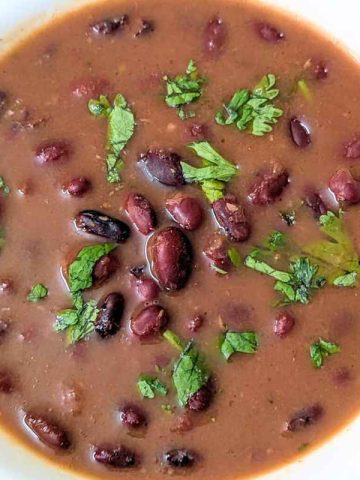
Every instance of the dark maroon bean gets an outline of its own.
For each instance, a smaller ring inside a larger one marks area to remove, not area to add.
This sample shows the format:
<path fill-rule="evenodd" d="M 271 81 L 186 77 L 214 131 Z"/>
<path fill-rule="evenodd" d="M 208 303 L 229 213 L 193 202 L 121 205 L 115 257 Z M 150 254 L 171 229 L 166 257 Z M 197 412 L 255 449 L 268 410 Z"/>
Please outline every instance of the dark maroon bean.
<path fill-rule="evenodd" d="M 168 314 L 161 306 L 157 305 L 151 305 L 144 308 L 131 319 L 131 329 L 133 333 L 141 339 L 156 336 L 164 330 L 169 320 Z"/>
<path fill-rule="evenodd" d="M 313 67 L 313 75 L 316 80 L 323 80 L 327 78 L 329 74 L 329 69 L 327 65 L 323 62 L 322 61 L 315 63 L 315 65 Z"/>
<path fill-rule="evenodd" d="M 242 242 L 248 239 L 250 234 L 250 225 L 246 216 L 245 211 L 241 204 L 239 203 L 234 195 L 228 193 L 225 197 L 214 202 L 212 206 L 215 217 L 219 225 L 226 233 L 229 238 L 233 241 Z"/>
<path fill-rule="evenodd" d="M 3 369 L 1 370 L 0 371 L 0 393 L 9 394 L 13 393 L 15 389 L 15 383 L 12 374 L 7 370 Z"/>
<path fill-rule="evenodd" d="M 274 332 L 278 337 L 282 338 L 288 335 L 294 327 L 295 323 L 295 319 L 289 312 L 285 311 L 280 313 L 279 314 L 276 319 L 274 325 Z"/>
<path fill-rule="evenodd" d="M 293 117 L 290 121 L 289 126 L 291 137 L 295 145 L 300 148 L 304 148 L 308 147 L 311 143 L 311 134 L 309 129 L 307 125 L 303 121 L 296 117 Z"/>
<path fill-rule="evenodd" d="M 332 375 L 333 382 L 338 386 L 342 386 L 348 384 L 352 379 L 351 371 L 347 368 L 345 367 L 341 367 L 336 370 Z"/>
<path fill-rule="evenodd" d="M 125 468 L 129 468 L 133 467 L 137 465 L 138 461 L 136 454 L 123 446 L 115 447 L 105 446 L 97 447 L 94 452 L 94 460 L 99 463 L 109 467 L 122 469 Z"/>
<path fill-rule="evenodd" d="M 189 397 L 186 407 L 190 410 L 195 411 L 203 411 L 209 408 L 211 402 L 213 397 L 213 393 L 210 385 L 205 385 L 207 386 L 202 387 L 199 391 Z"/>
<path fill-rule="evenodd" d="M 344 156 L 349 159 L 356 159 L 360 158 L 360 138 L 356 138 L 350 142 L 345 145 L 344 150 Z"/>
<path fill-rule="evenodd" d="M 204 32 L 204 49 L 205 53 L 215 57 L 219 56 L 223 52 L 227 37 L 227 30 L 225 25 L 222 19 L 218 17 L 215 17 L 207 23 Z"/>
<path fill-rule="evenodd" d="M 129 22 L 128 15 L 123 15 L 121 16 L 112 18 L 108 18 L 91 25 L 91 29 L 95 34 L 102 35 L 111 35 L 117 32 L 122 30 Z"/>
<path fill-rule="evenodd" d="M 190 231 L 197 230 L 195 229 L 199 228 L 203 220 L 203 210 L 200 203 L 196 198 L 192 197 L 179 193 L 173 197 L 166 200 L 166 207 L 175 222 L 176 222 L 183 228 Z"/>
<path fill-rule="evenodd" d="M 194 333 L 198 331 L 202 326 L 204 322 L 204 317 L 200 315 L 196 315 L 189 321 L 188 325 L 188 329 L 192 332 Z"/>
<path fill-rule="evenodd" d="M 192 270 L 192 263 L 193 255 L 191 243 L 182 231 L 175 227 L 168 227 L 155 233 L 149 243 L 148 251 L 151 264 L 151 268 L 154 276 L 158 281 L 161 287 L 166 290 L 178 290 L 184 287 L 190 277 Z"/>
<path fill-rule="evenodd" d="M 275 202 L 276 199 L 281 195 L 283 191 L 289 183 L 289 176 L 288 172 L 278 165 L 275 165 L 272 171 L 263 174 L 259 174 L 258 178 L 249 190 L 249 199 L 256 205 L 267 205 Z"/>
<path fill-rule="evenodd" d="M 208 258 L 217 266 L 221 268 L 228 267 L 230 263 L 228 253 L 229 245 L 227 239 L 223 235 L 217 234 L 213 234 L 209 239 L 203 251 L 207 258 Z"/>
<path fill-rule="evenodd" d="M 135 193 L 130 193 L 126 201 L 126 209 L 131 220 L 137 228 L 143 235 L 147 235 L 152 232 L 155 228 L 157 224 L 157 220 L 155 211 L 150 203 L 143 195 Z"/>
<path fill-rule="evenodd" d="M 145 265 L 138 265 L 140 266 L 131 267 L 129 271 L 135 278 L 140 278 L 143 274 L 146 267 Z"/>
<path fill-rule="evenodd" d="M 62 187 L 64 192 L 67 193 L 72 196 L 79 197 L 83 195 L 89 191 L 91 187 L 91 183 L 87 178 L 83 177 L 76 177 L 78 178 L 74 178 L 69 182 Z"/>
<path fill-rule="evenodd" d="M 164 185 L 173 186 L 180 186 L 186 183 L 185 182 L 181 166 L 181 158 L 178 154 L 164 150 L 150 150 L 146 153 L 140 155 L 140 162 L 144 165 L 145 169 L 151 178 L 155 179 Z"/>
<path fill-rule="evenodd" d="M 131 405 L 125 405 L 120 411 L 120 419 L 122 423 L 126 426 L 133 428 L 138 428 L 142 426 L 146 425 L 146 418 L 144 413 L 137 406 Z"/>
<path fill-rule="evenodd" d="M 300 431 L 307 427 L 312 425 L 318 421 L 323 415 L 324 411 L 322 405 L 316 404 L 309 407 L 304 408 L 298 412 L 287 422 L 286 426 L 286 430 L 290 432 L 295 432 Z"/>
<path fill-rule="evenodd" d="M 120 328 L 120 324 L 124 309 L 124 298 L 122 294 L 114 292 L 107 295 L 105 299 L 98 305 L 99 310 L 100 310 L 95 322 L 95 329 L 98 334 L 103 338 L 114 335 L 118 332 Z"/>
<path fill-rule="evenodd" d="M 186 127 L 185 134 L 186 132 L 186 137 L 193 141 L 200 141 L 209 140 L 211 136 L 208 126 L 206 124 L 194 122 L 195 123 L 193 123 Z"/>
<path fill-rule="evenodd" d="M 30 413 L 27 413 L 24 418 L 25 423 L 36 436 L 40 441 L 49 447 L 56 450 L 65 450 L 69 448 L 71 444 L 68 434 L 56 423 L 46 418 L 46 417 L 34 415 Z"/>
<path fill-rule="evenodd" d="M 154 22 L 150 20 L 148 20 L 142 19 L 140 29 L 135 33 L 135 37 L 139 37 L 150 33 L 154 31 Z"/>
<path fill-rule="evenodd" d="M 5 111 L 6 110 L 8 98 L 6 93 L 2 91 L 0 91 L 0 118 Z"/>
<path fill-rule="evenodd" d="M 308 207 L 313 211 L 314 217 L 315 219 L 319 219 L 321 215 L 322 215 L 326 214 L 329 209 L 324 202 L 318 193 L 313 191 L 309 191 L 304 198 L 304 204 Z"/>
<path fill-rule="evenodd" d="M 163 457 L 165 464 L 171 467 L 178 468 L 186 468 L 191 467 L 195 464 L 196 456 L 193 452 L 186 449 L 174 449 L 164 453 Z"/>
<path fill-rule="evenodd" d="M 285 39 L 285 33 L 279 30 L 275 27 L 266 23 L 259 23 L 254 27 L 256 27 L 256 31 L 257 31 L 261 38 L 268 42 L 275 43 Z"/>
<path fill-rule="evenodd" d="M 331 178 L 329 182 L 329 188 L 333 193 L 337 201 L 341 202 L 345 202 L 351 204 L 356 204 L 360 202 L 360 182 L 354 179 L 351 173 L 348 169 L 341 169 L 336 172 Z"/>
<path fill-rule="evenodd" d="M 138 296 L 145 302 L 151 302 L 157 299 L 159 295 L 160 290 L 158 285 L 153 279 L 146 277 L 141 277 L 135 280 L 135 284 Z"/>
<path fill-rule="evenodd" d="M 101 237 L 120 243 L 126 241 L 130 235 L 130 230 L 127 224 L 113 217 L 108 216 L 104 213 L 93 210 L 84 210 L 77 215 L 74 221 L 77 228 L 83 232 Z"/>
<path fill-rule="evenodd" d="M 38 163 L 42 165 L 54 163 L 65 160 L 69 159 L 72 152 L 70 145 L 66 142 L 62 141 L 55 141 L 51 142 L 44 143 L 37 147 L 36 152 L 35 152 Z"/>
<path fill-rule="evenodd" d="M 106 281 L 115 273 L 119 265 L 117 259 L 114 255 L 108 254 L 109 255 L 104 255 L 101 259 L 97 261 L 94 267 L 92 274 L 93 282 L 93 286 L 98 287 L 102 285 Z"/>

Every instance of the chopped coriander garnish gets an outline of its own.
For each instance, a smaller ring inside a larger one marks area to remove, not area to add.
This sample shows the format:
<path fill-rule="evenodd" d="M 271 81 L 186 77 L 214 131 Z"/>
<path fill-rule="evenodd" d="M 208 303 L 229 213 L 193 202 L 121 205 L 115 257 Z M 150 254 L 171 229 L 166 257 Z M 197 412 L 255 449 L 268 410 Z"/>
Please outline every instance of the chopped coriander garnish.
<path fill-rule="evenodd" d="M 356 272 L 352 272 L 338 277 L 334 279 L 333 284 L 334 285 L 340 287 L 355 287 L 357 283 L 357 277 L 358 273 Z"/>
<path fill-rule="evenodd" d="M 302 94 L 307 101 L 311 100 L 312 95 L 308 84 L 306 80 L 304 79 L 302 79 L 297 82 L 297 88 L 300 93 L 302 93 Z"/>
<path fill-rule="evenodd" d="M 182 352 L 185 346 L 184 342 L 180 339 L 178 335 L 177 335 L 171 330 L 167 330 L 163 333 L 163 337 L 175 348 L 181 352 Z"/>
<path fill-rule="evenodd" d="M 6 197 L 10 194 L 10 189 L 8 185 L 7 185 L 3 176 L 0 176 L 0 191 L 1 191 L 3 196 Z"/>
<path fill-rule="evenodd" d="M 202 95 L 202 87 L 206 80 L 205 78 L 199 76 L 196 64 L 193 60 L 190 60 L 185 74 L 178 75 L 173 78 L 166 76 L 164 78 L 166 85 L 167 94 L 165 100 L 169 107 L 176 108 L 179 116 L 183 120 L 195 116 L 194 112 L 188 112 L 184 110 L 184 107 L 189 104 L 196 102 Z"/>
<path fill-rule="evenodd" d="M 341 349 L 339 345 L 335 343 L 330 342 L 321 338 L 319 338 L 318 342 L 313 343 L 310 347 L 310 355 L 312 363 L 315 368 L 320 368 L 323 366 L 325 359 L 330 355 L 341 352 Z"/>
<path fill-rule="evenodd" d="M 90 300 L 85 303 L 81 295 L 82 294 L 77 294 L 74 299 L 74 308 L 63 310 L 57 313 L 57 320 L 55 326 L 55 331 L 59 332 L 66 331 L 69 344 L 73 344 L 81 340 L 94 331 L 95 327 L 95 321 L 99 312 L 96 301 L 94 300 Z"/>
<path fill-rule="evenodd" d="M 254 354 L 257 350 L 259 342 L 257 334 L 254 332 L 229 332 L 221 335 L 220 340 L 220 350 L 225 359 L 227 360 L 235 353 L 239 353 Z"/>
<path fill-rule="evenodd" d="M 158 378 L 147 375 L 141 375 L 138 380 L 137 384 L 139 391 L 144 398 L 153 399 L 157 395 L 162 396 L 166 396 L 168 392 L 167 388 Z"/>
<path fill-rule="evenodd" d="M 288 211 L 280 212 L 280 216 L 283 221 L 290 227 L 295 225 L 296 223 L 296 214 L 294 210 L 290 211 Z"/>
<path fill-rule="evenodd" d="M 5 242 L 6 232 L 5 234 L 5 229 L 2 227 L 0 227 L 0 249 L 4 246 Z"/>
<path fill-rule="evenodd" d="M 199 184 L 211 204 L 224 196 L 225 183 L 231 181 L 237 172 L 237 166 L 225 159 L 207 142 L 203 141 L 204 142 L 196 142 L 188 145 L 202 160 L 202 166 L 196 167 L 182 161 L 181 164 L 184 176 L 187 182 L 192 183 L 194 182 Z"/>
<path fill-rule="evenodd" d="M 221 125 L 230 125 L 235 123 L 238 129 L 242 131 L 249 129 L 254 136 L 261 136 L 272 131 L 272 125 L 276 124 L 278 120 L 283 114 L 283 110 L 277 108 L 271 103 L 279 94 L 279 90 L 275 88 L 276 82 L 276 75 L 269 74 L 264 76 L 256 87 L 252 90 L 244 89 L 236 91 L 228 104 L 224 106 L 223 112 L 218 112 L 215 117 L 216 122 Z"/>
<path fill-rule="evenodd" d="M 174 410 L 174 406 L 173 408 L 170 404 L 162 404 L 161 407 L 162 410 L 167 413 L 171 413 L 172 414 Z"/>
<path fill-rule="evenodd" d="M 212 263 L 210 266 L 212 270 L 213 270 L 217 273 L 221 275 L 227 275 L 229 272 L 217 266 L 216 264 Z"/>
<path fill-rule="evenodd" d="M 117 94 L 112 106 L 106 96 L 100 96 L 98 100 L 90 100 L 88 104 L 89 111 L 96 117 L 103 117 L 108 119 L 107 146 L 107 154 L 106 158 L 107 170 L 107 179 L 109 183 L 120 183 L 120 173 L 124 165 L 124 161 L 121 157 L 121 153 L 124 149 L 134 133 L 135 125 L 135 118 L 133 113 L 122 94 Z"/>
<path fill-rule="evenodd" d="M 273 252 L 277 252 L 281 248 L 285 247 L 286 243 L 286 235 L 280 231 L 274 230 L 268 236 L 265 240 L 264 245 L 267 249 Z"/>
<path fill-rule="evenodd" d="M 236 247 L 230 247 L 228 250 L 228 256 L 232 264 L 235 268 L 240 268 L 240 267 L 242 264 L 242 259 L 241 255 L 239 251 Z"/>
<path fill-rule="evenodd" d="M 39 283 L 35 285 L 34 285 L 29 293 L 27 297 L 27 300 L 33 303 L 36 303 L 43 299 L 47 297 L 48 293 L 48 289 L 43 284 Z"/>

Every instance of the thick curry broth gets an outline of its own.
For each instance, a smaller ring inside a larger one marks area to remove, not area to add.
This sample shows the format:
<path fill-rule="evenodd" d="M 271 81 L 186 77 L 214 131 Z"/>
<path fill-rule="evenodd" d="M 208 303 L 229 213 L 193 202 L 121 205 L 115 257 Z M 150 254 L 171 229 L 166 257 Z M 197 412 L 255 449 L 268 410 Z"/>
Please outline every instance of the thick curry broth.
<path fill-rule="evenodd" d="M 114 338 L 103 340 L 93 333 L 89 339 L 69 348 L 63 334 L 54 333 L 55 312 L 71 304 L 60 269 L 81 247 L 98 239 L 77 233 L 71 221 L 80 210 L 93 208 L 130 222 L 123 207 L 128 191 L 139 191 L 151 201 L 158 215 L 160 227 L 172 224 L 164 209 L 165 199 L 176 190 L 148 180 L 136 161 L 149 147 L 170 147 L 187 159 L 196 159 L 187 148 L 186 126 L 194 120 L 181 121 L 165 103 L 162 76 L 183 72 L 190 58 L 196 59 L 200 73 L 208 78 L 204 95 L 194 107 L 198 120 L 211 126 L 211 144 L 226 158 L 241 166 L 241 172 L 229 187 L 246 205 L 253 231 L 250 240 L 238 247 L 243 255 L 275 228 L 281 229 L 300 244 L 320 237 L 318 225 L 307 208 L 298 209 L 296 226 L 289 228 L 279 219 L 279 211 L 297 207 L 309 183 L 322 190 L 339 166 L 360 167 L 342 156 L 342 144 L 353 137 L 360 122 L 358 65 L 330 42 L 300 23 L 263 7 L 232 1 L 177 2 L 154 0 L 131 2 L 100 2 L 60 19 L 32 36 L 12 51 L 1 61 L 0 88 L 30 110 L 32 117 L 49 119 L 42 126 L 9 137 L 11 118 L 7 116 L 0 122 L 1 172 L 13 191 L 1 204 L 1 223 L 6 230 L 6 241 L 1 254 L 1 277 L 12 279 L 15 291 L 0 297 L 1 319 L 12 322 L 0 349 L 0 364 L 16 373 L 16 390 L 10 395 L 0 395 L 2 424 L 53 459 L 55 454 L 38 442 L 22 423 L 24 412 L 34 409 L 52 415 L 71 433 L 73 448 L 55 459 L 72 469 L 98 473 L 103 478 L 131 477 L 158 478 L 167 477 L 160 460 L 164 450 L 183 447 L 199 452 L 199 464 L 185 473 L 193 478 L 226 479 L 256 473 L 281 464 L 296 456 L 304 443 L 314 447 L 357 413 L 360 389 L 358 351 L 360 328 L 357 317 L 358 289 L 320 289 L 309 305 L 293 304 L 290 308 L 297 321 L 289 337 L 279 340 L 272 331 L 275 317 L 273 281 L 243 267 L 224 276 L 215 274 L 202 252 L 207 239 L 217 227 L 204 196 L 196 185 L 183 188 L 199 199 L 207 214 L 201 229 L 188 234 L 195 252 L 194 271 L 186 287 L 175 294 L 160 293 L 159 303 L 170 312 L 170 328 L 186 339 L 192 337 L 186 323 L 197 313 L 206 315 L 204 324 L 194 337 L 205 353 L 215 380 L 216 394 L 208 411 L 195 414 L 195 428 L 185 434 L 173 431 L 182 410 L 178 407 L 173 414 L 161 410 L 162 403 L 177 405 L 172 389 L 167 398 L 142 400 L 135 385 L 140 373 L 153 373 L 156 364 L 176 358 L 174 350 L 166 341 L 141 342 L 130 333 L 128 321 L 141 302 L 133 291 L 129 269 L 145 262 L 145 238 L 132 227 L 132 237 L 115 251 L 121 265 L 113 278 L 85 295 L 98 300 L 111 291 L 122 291 L 127 302 L 120 332 Z M 121 91 L 133 108 L 139 125 L 126 151 L 122 185 L 116 187 L 105 181 L 104 152 L 106 122 L 94 119 L 88 112 L 86 100 L 72 95 L 72 82 L 92 76 L 109 80 L 111 95 Z M 217 126 L 212 118 L 223 101 L 239 88 L 252 86 L 269 71 L 277 75 L 281 94 L 278 101 L 285 113 L 270 135 L 258 138 L 231 127 Z M 245 199 L 255 173 L 274 159 L 290 171 L 291 183 L 272 206 L 253 206 Z M 227 364 L 220 356 L 216 342 L 222 325 L 219 316 L 233 330 L 254 330 L 260 335 L 260 346 L 256 355 L 234 355 Z M 139 453 L 141 464 L 135 471 L 113 471 L 93 463 L 91 446 L 105 443 L 123 444 Z M 155 30 L 144 37 L 133 39 L 134 25 L 113 36 L 97 38 L 89 33 L 89 24 L 125 12 L 134 22 L 141 18 L 154 20 Z M 67 139 L 75 150 L 69 161 L 40 167 L 34 159 L 34 151 L 41 142 L 51 139 Z M 228 32 L 224 53 L 215 59 L 203 55 L 203 29 L 215 14 L 221 16 Z M 292 92 L 294 82 L 303 75 L 304 66 L 309 58 L 324 59 L 331 69 L 327 79 L 311 82 L 312 101 Z M 326 412 L 319 422 L 299 432 L 283 435 L 284 424 L 296 411 L 319 402 Z M 133 435 L 120 423 L 118 409 L 125 402 L 136 402 L 148 415 L 148 426 L 142 435 Z M 307 348 L 320 336 L 340 343 L 342 352 L 331 357 L 321 371 L 312 367 Z M 312 126 L 312 145 L 306 149 L 296 149 L 288 133 L 288 120 L 294 115 L 304 115 Z M 94 188 L 80 199 L 64 195 L 60 189 L 64 181 L 83 174 L 91 181 Z M 271 23 L 285 31 L 286 39 L 278 43 L 267 43 L 259 37 L 252 26 L 257 20 Z M 63 385 L 81 389 L 81 413 L 73 417 L 60 402 Z M 49 298 L 32 305 L 25 299 L 30 287 L 40 281 L 49 288 Z M 356 220 L 358 206 L 346 209 L 346 225 L 356 246 L 360 248 L 360 233 Z M 343 366 L 350 370 L 349 383 L 335 383 L 334 374 Z M 24 195 L 17 190 L 27 184 L 30 190 Z"/>

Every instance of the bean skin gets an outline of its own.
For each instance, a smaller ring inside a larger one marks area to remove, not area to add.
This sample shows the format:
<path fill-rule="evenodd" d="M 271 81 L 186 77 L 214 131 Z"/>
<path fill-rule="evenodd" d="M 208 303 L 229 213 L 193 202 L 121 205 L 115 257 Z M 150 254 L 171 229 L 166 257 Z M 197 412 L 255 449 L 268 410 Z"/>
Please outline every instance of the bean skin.
<path fill-rule="evenodd" d="M 196 456 L 193 452 L 183 448 L 181 449 L 175 449 L 165 452 L 163 456 L 164 463 L 171 467 L 178 468 L 188 468 L 193 466 L 196 460 Z"/>
<path fill-rule="evenodd" d="M 295 324 L 295 318 L 289 312 L 285 311 L 280 313 L 279 314 L 276 319 L 274 325 L 274 334 L 279 337 L 282 338 L 286 337 L 292 330 L 294 328 Z"/>
<path fill-rule="evenodd" d="M 42 416 L 38 416 L 30 413 L 27 413 L 24 418 L 24 422 L 40 441 L 49 447 L 55 450 L 66 450 L 70 448 L 71 444 L 69 437 L 66 431 L 61 428 L 58 424 Z"/>
<path fill-rule="evenodd" d="M 166 207 L 168 211 L 176 223 L 186 230 L 193 231 L 197 229 L 201 226 L 203 219 L 203 210 L 199 201 L 195 198 L 180 193 L 166 200 Z"/>
<path fill-rule="evenodd" d="M 311 134 L 309 129 L 307 125 L 303 121 L 296 117 L 293 117 L 290 121 L 289 126 L 291 138 L 293 142 L 297 147 L 302 148 L 307 148 L 311 143 Z"/>
<path fill-rule="evenodd" d="M 344 202 L 350 204 L 356 204 L 360 202 L 360 182 L 356 180 L 348 169 L 340 169 L 332 176 L 329 182 L 329 187 L 338 202 Z"/>
<path fill-rule="evenodd" d="M 132 318 L 130 323 L 131 329 L 134 334 L 141 339 L 144 339 L 158 335 L 163 331 L 168 323 L 169 319 L 168 315 L 164 308 L 158 305 L 151 305 L 144 308 Z"/>
<path fill-rule="evenodd" d="M 92 272 L 93 284 L 94 287 L 99 287 L 109 279 L 116 271 L 119 265 L 116 256 L 110 254 L 105 255 L 97 261 Z"/>
<path fill-rule="evenodd" d="M 157 224 L 157 220 L 155 211 L 150 203 L 143 195 L 136 193 L 130 193 L 126 201 L 126 209 L 128 213 L 130 219 L 141 233 L 144 235 L 147 235 L 154 231 Z"/>
<path fill-rule="evenodd" d="M 231 240 L 237 242 L 242 242 L 248 239 L 250 235 L 250 225 L 247 219 L 244 208 L 243 208 L 234 195 L 228 194 L 223 198 L 214 202 L 212 206 L 215 217 L 219 225 L 225 232 L 230 239 Z"/>
<path fill-rule="evenodd" d="M 302 430 L 310 426 L 311 426 L 319 420 L 320 420 L 324 413 L 324 410 L 322 406 L 318 404 L 316 404 L 305 408 L 296 413 L 289 421 L 286 425 L 286 431 L 291 432 L 297 432 Z"/>
<path fill-rule="evenodd" d="M 182 231 L 175 227 L 168 227 L 155 233 L 151 239 L 148 246 L 148 254 L 151 264 L 152 273 L 159 283 L 162 288 L 166 290 L 173 291 L 179 290 L 185 286 L 192 272 L 192 267 L 193 253 L 191 243 Z"/>
<path fill-rule="evenodd" d="M 83 210 L 75 218 L 74 222 L 76 227 L 83 232 L 94 235 L 114 241 L 118 243 L 122 243 L 128 239 L 130 235 L 130 230 L 127 224 L 115 218 L 98 211 L 92 210 Z"/>
<path fill-rule="evenodd" d="M 137 406 L 131 405 L 125 405 L 120 411 L 120 420 L 125 426 L 133 428 L 138 428 L 146 425 L 146 418 L 144 413 Z"/>
<path fill-rule="evenodd" d="M 120 324 L 124 309 L 124 298 L 121 293 L 113 292 L 108 295 L 104 300 L 98 307 L 100 311 L 95 322 L 95 331 L 103 338 L 114 335 L 118 332 L 120 328 Z"/>
<path fill-rule="evenodd" d="M 168 186 L 180 186 L 185 184 L 185 182 L 181 166 L 181 157 L 176 153 L 164 150 L 155 149 L 151 150 L 144 154 L 141 154 L 139 162 L 144 166 L 145 170 L 151 178 L 156 180 L 161 183 Z"/>
<path fill-rule="evenodd" d="M 108 467 L 119 469 L 130 468 L 135 466 L 138 464 L 138 460 L 136 454 L 123 446 L 102 446 L 100 447 L 96 447 L 94 453 L 94 460 L 99 463 Z"/>
<path fill-rule="evenodd" d="M 91 189 L 91 182 L 85 177 L 76 177 L 78 178 L 73 178 L 71 181 L 66 184 L 64 184 L 62 188 L 64 192 L 74 197 L 81 197 Z"/>
<path fill-rule="evenodd" d="M 226 25 L 220 17 L 215 17 L 208 22 L 205 28 L 204 33 L 204 50 L 206 55 L 213 57 L 217 57 L 223 53 L 227 38 L 227 32 Z"/>
<path fill-rule="evenodd" d="M 50 141 L 42 144 L 38 146 L 35 153 L 37 162 L 41 165 L 52 164 L 57 162 L 62 161 L 68 160 L 72 153 L 72 149 L 69 143 L 62 141 Z"/>
<path fill-rule="evenodd" d="M 118 17 L 108 18 L 91 25 L 91 29 L 94 34 L 105 36 L 112 35 L 123 29 L 129 23 L 129 19 L 127 15 L 123 15 Z"/>

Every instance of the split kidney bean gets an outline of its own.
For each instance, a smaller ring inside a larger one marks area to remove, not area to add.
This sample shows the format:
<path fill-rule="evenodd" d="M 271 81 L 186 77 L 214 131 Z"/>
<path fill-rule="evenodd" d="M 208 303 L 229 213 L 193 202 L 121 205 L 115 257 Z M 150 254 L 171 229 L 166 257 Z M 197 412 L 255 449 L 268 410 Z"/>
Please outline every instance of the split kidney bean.
<path fill-rule="evenodd" d="M 137 336 L 142 339 L 155 336 L 162 332 L 165 328 L 169 320 L 168 315 L 164 308 L 158 305 L 151 305 L 144 308 L 131 319 L 131 329 L 133 333 Z"/>
<path fill-rule="evenodd" d="M 220 55 L 223 51 L 226 43 L 227 37 L 227 31 L 226 26 L 221 17 L 215 17 L 207 23 L 204 32 L 204 49 L 205 53 L 211 56 L 216 57 Z"/>
<path fill-rule="evenodd" d="M 221 268 L 228 267 L 230 263 L 228 254 L 229 244 L 225 237 L 219 234 L 213 234 L 209 239 L 205 247 L 203 252 L 207 258 L 208 258 L 217 266 Z"/>
<path fill-rule="evenodd" d="M 72 152 L 70 144 L 64 141 L 49 141 L 51 142 L 44 143 L 38 146 L 35 153 L 36 157 L 38 163 L 42 165 L 56 163 L 60 161 L 68 160 Z"/>
<path fill-rule="evenodd" d="M 155 150 L 150 150 L 146 153 L 141 155 L 139 160 L 151 178 L 156 180 L 165 185 L 172 186 L 180 186 L 185 184 L 185 182 L 181 166 L 181 157 L 176 153 L 164 150 L 154 149 Z"/>
<path fill-rule="evenodd" d="M 13 376 L 8 370 L 3 369 L 1 370 L 0 371 L 0 393 L 9 394 L 13 393 L 15 389 L 15 384 Z"/>
<path fill-rule="evenodd" d="M 124 297 L 119 293 L 113 292 L 108 295 L 98 306 L 99 310 L 100 310 L 95 322 L 95 329 L 98 334 L 103 338 L 114 335 L 118 332 L 120 328 L 120 324 L 124 309 Z"/>
<path fill-rule="evenodd" d="M 56 423 L 43 416 L 35 415 L 31 413 L 27 413 L 24 418 L 24 422 L 40 441 L 49 447 L 55 450 L 66 450 L 70 448 L 71 444 L 69 437 L 66 431 L 64 430 Z"/>
<path fill-rule="evenodd" d="M 133 428 L 138 428 L 146 425 L 146 418 L 144 413 L 137 406 L 131 405 L 125 405 L 120 411 L 120 419 L 122 423 L 126 426 Z"/>
<path fill-rule="evenodd" d="M 74 178 L 69 182 L 63 185 L 63 191 L 68 194 L 75 197 L 81 197 L 91 189 L 91 182 L 85 177 L 76 177 L 78 178 Z"/>
<path fill-rule="evenodd" d="M 143 276 L 135 280 L 135 285 L 138 296 L 145 302 L 151 302 L 157 299 L 159 295 L 160 289 L 156 282 L 152 279 L 148 277 Z"/>
<path fill-rule="evenodd" d="M 192 265 L 193 255 L 191 243 L 181 230 L 175 227 L 168 227 L 154 234 L 149 243 L 148 251 L 152 272 L 162 288 L 169 291 L 179 290 L 185 286 L 192 272 Z"/>
<path fill-rule="evenodd" d="M 138 464 L 138 460 L 136 454 L 123 446 L 102 446 L 96 448 L 94 452 L 94 460 L 99 463 L 109 467 L 122 469 L 125 468 L 130 468 L 135 466 Z"/>
<path fill-rule="evenodd" d="M 296 146 L 300 148 L 304 148 L 308 147 L 311 143 L 311 134 L 309 129 L 307 125 L 303 121 L 296 117 L 293 117 L 290 121 L 289 125 L 290 133 L 293 142 Z"/>
<path fill-rule="evenodd" d="M 196 459 L 196 455 L 191 451 L 184 448 L 179 449 L 175 449 L 165 452 L 163 456 L 164 462 L 169 466 L 176 468 L 185 468 L 192 467 L 194 464 Z"/>
<path fill-rule="evenodd" d="M 119 17 L 108 18 L 91 25 L 91 29 L 95 34 L 107 36 L 107 35 L 111 35 L 121 30 L 129 23 L 129 19 L 127 15 L 117 16 Z"/>
<path fill-rule="evenodd" d="M 213 203 L 212 208 L 216 219 L 219 225 L 231 240 L 237 242 L 242 242 L 248 239 L 250 234 L 250 225 L 246 216 L 244 208 L 239 203 L 234 195 L 229 194 Z"/>
<path fill-rule="evenodd" d="M 5 111 L 7 106 L 7 104 L 8 98 L 6 93 L 4 91 L 0 91 L 0 118 Z"/>
<path fill-rule="evenodd" d="M 92 274 L 93 282 L 93 286 L 98 287 L 102 285 L 106 281 L 115 273 L 118 267 L 118 261 L 116 257 L 112 254 L 108 254 L 99 259 L 95 265 Z"/>
<path fill-rule="evenodd" d="M 349 159 L 356 159 L 360 158 L 360 138 L 356 138 L 350 142 L 345 145 L 344 150 L 344 156 Z"/>
<path fill-rule="evenodd" d="M 295 318 L 289 312 L 285 311 L 284 311 L 280 313 L 279 314 L 276 319 L 274 325 L 274 331 L 275 335 L 281 338 L 283 338 L 289 334 L 294 327 L 295 323 Z"/>
<path fill-rule="evenodd" d="M 286 430 L 290 432 L 295 432 L 300 431 L 307 427 L 312 425 L 318 421 L 324 414 L 324 410 L 322 406 L 318 404 L 316 404 L 305 408 L 296 413 L 289 421 L 286 426 Z"/>
<path fill-rule="evenodd" d="M 285 33 L 279 30 L 275 27 L 266 23 L 259 23 L 257 24 L 256 25 L 256 29 L 261 38 L 268 42 L 272 43 L 276 43 L 280 41 L 285 39 Z"/>
<path fill-rule="evenodd" d="M 137 228 L 143 235 L 147 235 L 152 232 L 155 228 L 157 224 L 157 220 L 155 211 L 150 203 L 143 195 L 136 193 L 131 193 L 128 197 L 126 201 L 126 209 L 131 220 Z"/>
<path fill-rule="evenodd" d="M 190 231 L 197 230 L 195 229 L 199 228 L 203 220 L 203 210 L 200 203 L 196 198 L 188 196 L 184 194 L 178 193 L 174 197 L 167 199 L 166 203 L 166 207 L 168 211 L 176 223 L 177 223 L 183 228 Z"/>
<path fill-rule="evenodd" d="M 208 384 L 200 389 L 194 394 L 190 396 L 186 405 L 189 410 L 198 411 L 196 412 L 203 411 L 208 409 L 212 400 L 213 394 L 210 384 Z"/>
<path fill-rule="evenodd" d="M 348 169 L 340 169 L 332 176 L 329 182 L 329 187 L 338 202 L 345 202 L 351 204 L 356 204 L 360 202 L 360 182 L 356 180 Z"/>
<path fill-rule="evenodd" d="M 275 201 L 282 193 L 285 188 L 289 183 L 289 175 L 287 171 L 278 165 L 275 165 L 272 171 L 259 175 L 257 180 L 250 189 L 249 194 L 249 199 L 256 205 L 267 205 L 275 202 Z"/>
<path fill-rule="evenodd" d="M 98 211 L 92 210 L 83 210 L 76 216 L 74 221 L 77 228 L 83 232 L 101 237 L 120 243 L 126 241 L 130 235 L 130 230 L 127 224 L 115 218 Z"/>

